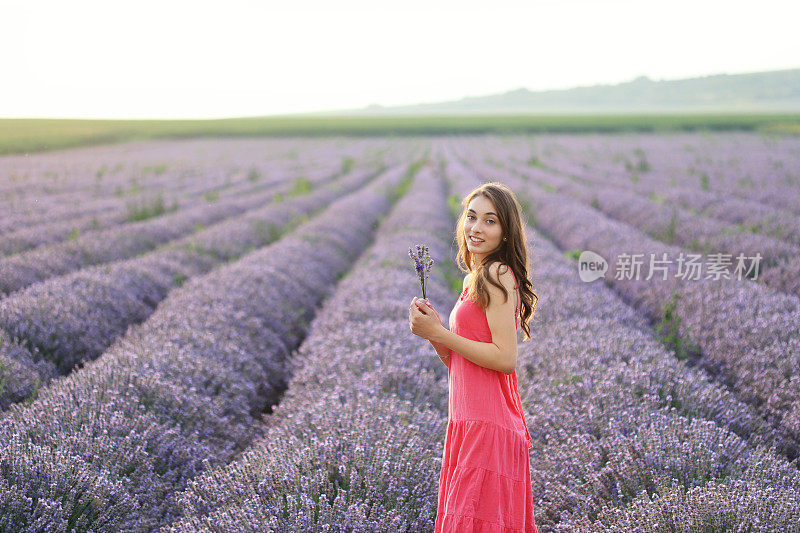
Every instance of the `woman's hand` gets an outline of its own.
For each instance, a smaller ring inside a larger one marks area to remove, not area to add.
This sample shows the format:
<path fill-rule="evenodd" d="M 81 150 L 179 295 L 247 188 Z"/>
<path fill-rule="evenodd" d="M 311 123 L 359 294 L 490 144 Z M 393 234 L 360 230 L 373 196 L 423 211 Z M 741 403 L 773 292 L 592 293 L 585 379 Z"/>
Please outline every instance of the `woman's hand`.
<path fill-rule="evenodd" d="M 416 299 L 416 304 L 421 307 L 425 304 L 426 304 L 429 309 L 433 311 L 440 322 L 441 324 L 441 319 L 438 313 L 433 307 L 430 303 L 428 299 L 427 298 L 425 299 Z"/>
<path fill-rule="evenodd" d="M 444 329 L 437 311 L 425 300 L 414 297 L 409 308 L 409 323 L 411 332 L 423 338 L 430 340 L 433 335 L 440 329 Z"/>

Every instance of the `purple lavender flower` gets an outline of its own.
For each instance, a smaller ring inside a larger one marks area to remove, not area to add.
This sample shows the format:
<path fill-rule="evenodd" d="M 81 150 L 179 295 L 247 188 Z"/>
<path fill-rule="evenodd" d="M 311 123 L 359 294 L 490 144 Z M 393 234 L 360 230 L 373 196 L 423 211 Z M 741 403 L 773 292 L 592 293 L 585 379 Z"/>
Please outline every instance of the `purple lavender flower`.
<path fill-rule="evenodd" d="M 415 267 L 420 283 L 424 300 L 426 297 L 426 291 L 427 279 L 434 261 L 430 256 L 428 247 L 424 245 L 418 244 L 413 249 L 409 247 L 409 257 L 414 261 Z"/>

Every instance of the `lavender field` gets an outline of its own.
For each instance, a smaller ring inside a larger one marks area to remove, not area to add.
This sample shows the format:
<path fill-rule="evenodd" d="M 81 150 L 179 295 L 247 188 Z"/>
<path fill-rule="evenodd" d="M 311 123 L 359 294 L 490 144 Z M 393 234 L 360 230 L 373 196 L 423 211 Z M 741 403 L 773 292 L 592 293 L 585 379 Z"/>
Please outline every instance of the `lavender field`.
<path fill-rule="evenodd" d="M 420 286 L 407 254 L 409 247 L 424 242 L 436 261 L 426 291 L 441 316 L 448 316 L 461 291 L 463 273 L 455 266 L 454 227 L 461 198 L 484 181 L 502 181 L 516 192 L 525 212 L 534 291 L 539 295 L 530 341 L 520 344 L 517 375 L 532 444 L 530 463 L 537 526 L 541 532 L 800 532 L 800 137 L 730 132 L 706 133 L 274 138 L 156 140 L 0 157 L 0 532 L 131 532 L 326 531 L 433 532 L 448 406 L 448 374 L 428 342 L 409 333 L 407 308 Z"/>

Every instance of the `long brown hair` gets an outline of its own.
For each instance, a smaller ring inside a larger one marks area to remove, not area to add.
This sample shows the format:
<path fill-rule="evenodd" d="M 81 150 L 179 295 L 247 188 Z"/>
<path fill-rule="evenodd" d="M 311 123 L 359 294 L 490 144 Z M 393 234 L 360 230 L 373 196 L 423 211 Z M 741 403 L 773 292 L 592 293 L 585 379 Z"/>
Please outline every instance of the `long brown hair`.
<path fill-rule="evenodd" d="M 508 291 L 498 282 L 489 278 L 489 266 L 495 262 L 499 262 L 511 269 L 516 279 L 520 297 L 520 310 L 521 326 L 527 339 L 531 339 L 529 321 L 533 317 L 538 298 L 528 277 L 529 264 L 524 223 L 521 216 L 521 209 L 515 195 L 512 190 L 500 182 L 490 182 L 482 185 L 474 190 L 462 200 L 463 211 L 457 223 L 455 240 L 458 246 L 457 262 L 459 269 L 465 273 L 472 272 L 475 256 L 468 250 L 464 228 L 469 203 L 478 195 L 483 195 L 491 201 L 496 211 L 502 232 L 500 245 L 497 249 L 486 256 L 481 264 L 476 266 L 476 270 L 468 285 L 470 295 L 475 295 L 483 310 L 488 307 L 490 300 L 487 284 L 491 284 L 501 289 L 507 302 L 509 296 Z"/>

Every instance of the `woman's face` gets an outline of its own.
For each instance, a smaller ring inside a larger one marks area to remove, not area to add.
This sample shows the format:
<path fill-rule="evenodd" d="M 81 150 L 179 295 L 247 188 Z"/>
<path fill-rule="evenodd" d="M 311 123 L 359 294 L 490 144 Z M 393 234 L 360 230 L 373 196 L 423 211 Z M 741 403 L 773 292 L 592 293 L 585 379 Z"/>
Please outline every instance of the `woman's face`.
<path fill-rule="evenodd" d="M 478 195 L 468 204 L 466 217 L 464 221 L 464 232 L 468 250 L 475 255 L 478 265 L 486 255 L 499 247 L 502 241 L 502 229 L 493 203 L 486 197 L 482 195 Z"/>

